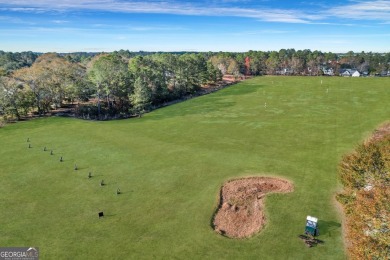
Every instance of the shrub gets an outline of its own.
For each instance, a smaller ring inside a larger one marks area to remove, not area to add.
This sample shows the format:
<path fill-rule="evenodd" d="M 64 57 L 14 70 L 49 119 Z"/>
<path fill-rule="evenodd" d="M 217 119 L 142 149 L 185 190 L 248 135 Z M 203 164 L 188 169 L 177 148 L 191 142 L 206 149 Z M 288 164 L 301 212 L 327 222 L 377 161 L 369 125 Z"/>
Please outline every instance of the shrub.
<path fill-rule="evenodd" d="M 347 236 L 349 247 L 349 253 L 352 259 L 390 259 L 390 162 L 390 131 L 379 138 L 372 139 L 365 143 L 358 146 L 356 150 L 351 154 L 344 156 L 339 167 L 339 175 L 344 187 L 343 193 L 337 195 L 338 201 L 343 204 L 347 220 Z"/>

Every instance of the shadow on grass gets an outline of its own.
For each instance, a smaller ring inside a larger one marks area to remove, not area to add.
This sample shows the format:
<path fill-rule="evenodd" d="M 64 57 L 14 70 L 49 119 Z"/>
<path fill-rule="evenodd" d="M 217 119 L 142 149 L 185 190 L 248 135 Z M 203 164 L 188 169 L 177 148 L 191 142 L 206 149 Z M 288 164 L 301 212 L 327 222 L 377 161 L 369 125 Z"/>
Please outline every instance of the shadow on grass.
<path fill-rule="evenodd" d="M 94 175 L 93 172 L 90 179 L 96 178 L 97 177 L 101 177 L 105 175 L 101 174 L 98 174 Z"/>
<path fill-rule="evenodd" d="M 125 194 L 130 194 L 134 192 L 134 190 L 124 191 L 121 190 L 119 194 L 115 194 L 119 196 Z"/>
<path fill-rule="evenodd" d="M 77 166 L 77 170 L 74 171 L 76 172 L 81 171 L 89 169 L 89 167 L 81 167 Z"/>
<path fill-rule="evenodd" d="M 217 206 L 214 210 L 214 211 L 210 220 L 210 226 L 216 233 L 216 227 L 214 223 L 215 219 L 216 216 L 218 212 L 222 206 L 223 198 L 222 194 L 222 190 L 223 186 L 221 186 L 219 192 L 219 201 Z M 230 238 L 226 236 L 224 232 L 221 232 L 220 235 L 222 235 L 223 237 Z"/>
<path fill-rule="evenodd" d="M 243 82 L 241 83 L 228 88 L 230 89 L 223 91 L 219 91 L 217 95 L 222 97 L 231 96 L 243 95 L 250 94 L 256 92 L 260 89 L 265 87 L 265 86 L 260 84 L 258 85 L 249 85 L 245 83 L 247 82 Z"/>
<path fill-rule="evenodd" d="M 341 228 L 341 224 L 339 222 L 331 221 L 319 220 L 318 222 L 319 232 L 320 230 L 320 235 L 327 235 L 331 236 L 331 234 L 332 232 L 337 230 Z"/>
<path fill-rule="evenodd" d="M 117 215 L 118 214 L 114 214 L 110 213 L 112 214 L 106 214 L 104 211 L 104 216 L 98 218 L 100 219 L 109 218 Z"/>
<path fill-rule="evenodd" d="M 251 94 L 256 92 L 260 88 L 265 87 L 261 85 L 257 86 L 248 86 L 244 84 L 240 84 L 209 94 L 206 96 L 201 96 L 193 98 L 171 105 L 154 110 L 151 114 L 140 119 L 139 122 L 151 120 L 159 120 L 171 118 L 176 117 L 181 117 L 191 115 L 197 115 L 204 114 L 210 112 L 217 112 L 236 105 L 236 101 L 228 100 L 227 97 L 234 96 L 238 96 Z M 137 121 L 137 118 L 132 120 Z"/>

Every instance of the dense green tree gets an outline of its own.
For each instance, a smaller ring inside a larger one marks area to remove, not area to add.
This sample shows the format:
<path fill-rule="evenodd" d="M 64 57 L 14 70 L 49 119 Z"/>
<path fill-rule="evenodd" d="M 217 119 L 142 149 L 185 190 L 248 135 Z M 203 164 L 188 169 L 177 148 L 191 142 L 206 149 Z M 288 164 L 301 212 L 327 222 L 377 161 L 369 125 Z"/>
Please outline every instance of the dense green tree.
<path fill-rule="evenodd" d="M 266 61 L 268 57 L 266 52 L 256 51 L 249 51 L 246 56 L 250 58 L 250 71 L 251 75 L 261 75 L 265 73 L 266 67 Z"/>
<path fill-rule="evenodd" d="M 208 71 L 207 82 L 210 83 L 215 83 L 221 80 L 222 80 L 222 73 L 217 67 L 213 65 L 211 61 L 207 61 L 207 73 Z"/>
<path fill-rule="evenodd" d="M 150 89 L 144 81 L 139 77 L 135 80 L 134 85 L 134 91 L 132 95 L 131 94 L 130 99 L 133 105 L 135 112 L 141 117 L 143 113 L 144 113 L 149 110 L 151 102 L 151 91 Z"/>
<path fill-rule="evenodd" d="M 165 101 L 168 95 L 167 82 L 169 76 L 168 73 L 169 70 L 166 61 L 167 56 L 165 55 L 156 54 L 156 55 L 146 57 L 138 56 L 130 60 L 129 65 L 129 70 L 132 78 L 135 79 L 139 78 L 150 90 L 151 98 L 151 103 L 156 105 L 157 104 Z"/>
<path fill-rule="evenodd" d="M 131 79 L 128 71 L 127 64 L 120 56 L 113 54 L 104 54 L 97 56 L 92 60 L 88 70 L 88 78 L 93 84 L 97 100 L 98 112 L 99 117 L 101 113 L 101 102 L 102 98 L 105 99 L 108 109 L 112 109 L 115 102 L 115 98 L 117 98 L 119 103 L 123 106 L 128 100 L 128 94 L 131 90 Z"/>
<path fill-rule="evenodd" d="M 183 89 L 185 94 L 192 93 L 198 90 L 201 86 L 207 82 L 207 67 L 206 60 L 201 55 L 189 54 L 184 54 L 179 57 L 178 65 L 175 71 L 176 77 L 178 83 Z"/>
<path fill-rule="evenodd" d="M 27 67 L 32 65 L 35 60 L 37 59 L 38 55 L 32 52 L 20 52 L 22 53 L 17 52 L 13 53 L 11 52 L 6 52 L 0 51 L 0 71 L 2 71 L 0 74 L 5 75 L 9 74 L 13 71 L 23 67 Z"/>
<path fill-rule="evenodd" d="M 266 68 L 267 74 L 272 74 L 272 75 L 277 73 L 280 69 L 280 62 L 278 53 L 275 51 L 274 51 L 270 53 L 266 61 Z"/>

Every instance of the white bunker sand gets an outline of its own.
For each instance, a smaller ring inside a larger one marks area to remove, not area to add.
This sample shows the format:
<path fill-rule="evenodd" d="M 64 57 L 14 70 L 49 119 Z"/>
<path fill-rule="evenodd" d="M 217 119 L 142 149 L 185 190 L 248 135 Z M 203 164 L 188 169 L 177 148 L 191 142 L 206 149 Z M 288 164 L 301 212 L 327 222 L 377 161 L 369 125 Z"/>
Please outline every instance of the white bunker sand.
<path fill-rule="evenodd" d="M 225 236 L 233 238 L 243 238 L 248 237 L 260 231 L 265 223 L 265 216 L 263 211 L 264 205 L 263 199 L 267 193 L 287 193 L 293 191 L 293 185 L 289 181 L 278 178 L 270 177 L 250 177 L 227 181 L 221 189 L 219 207 L 213 221 L 214 229 L 219 233 Z"/>

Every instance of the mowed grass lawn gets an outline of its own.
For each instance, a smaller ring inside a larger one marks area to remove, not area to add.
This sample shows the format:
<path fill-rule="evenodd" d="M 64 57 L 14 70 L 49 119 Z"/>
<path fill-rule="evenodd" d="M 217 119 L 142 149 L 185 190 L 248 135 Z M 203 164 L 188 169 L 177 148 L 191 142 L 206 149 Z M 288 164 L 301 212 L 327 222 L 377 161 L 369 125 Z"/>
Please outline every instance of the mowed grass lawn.
<path fill-rule="evenodd" d="M 149 113 L 141 119 L 101 122 L 64 118 L 37 119 L 10 125 L 0 129 L 0 246 L 39 246 L 41 259 L 152 259 L 346 259 L 342 235 L 341 218 L 334 201 L 335 193 L 341 188 L 337 178 L 337 166 L 343 154 L 348 153 L 381 123 L 390 119 L 390 78 L 286 77 L 258 77 L 209 95 L 197 98 Z M 248 239 L 236 240 L 223 237 L 214 232 L 211 226 L 211 219 L 217 207 L 220 186 L 228 179 L 254 175 L 280 176 L 294 182 L 295 192 L 287 194 L 273 194 L 266 198 L 267 224 L 261 232 Z M 326 243 L 313 248 L 307 248 L 297 236 L 303 233 L 307 214 L 319 217 L 320 237 Z M 97 213 L 104 210 L 105 217 L 99 220 Z M 31 140 L 32 149 L 28 149 L 27 137 Z M 99 184 L 101 179 L 107 184 L 102 188 Z M 118 187 L 123 194 L 115 195 Z M 88 180 L 89 170 L 94 175 Z M 75 172 L 74 163 L 80 168 Z M 58 160 L 63 155 L 64 163 Z"/>

